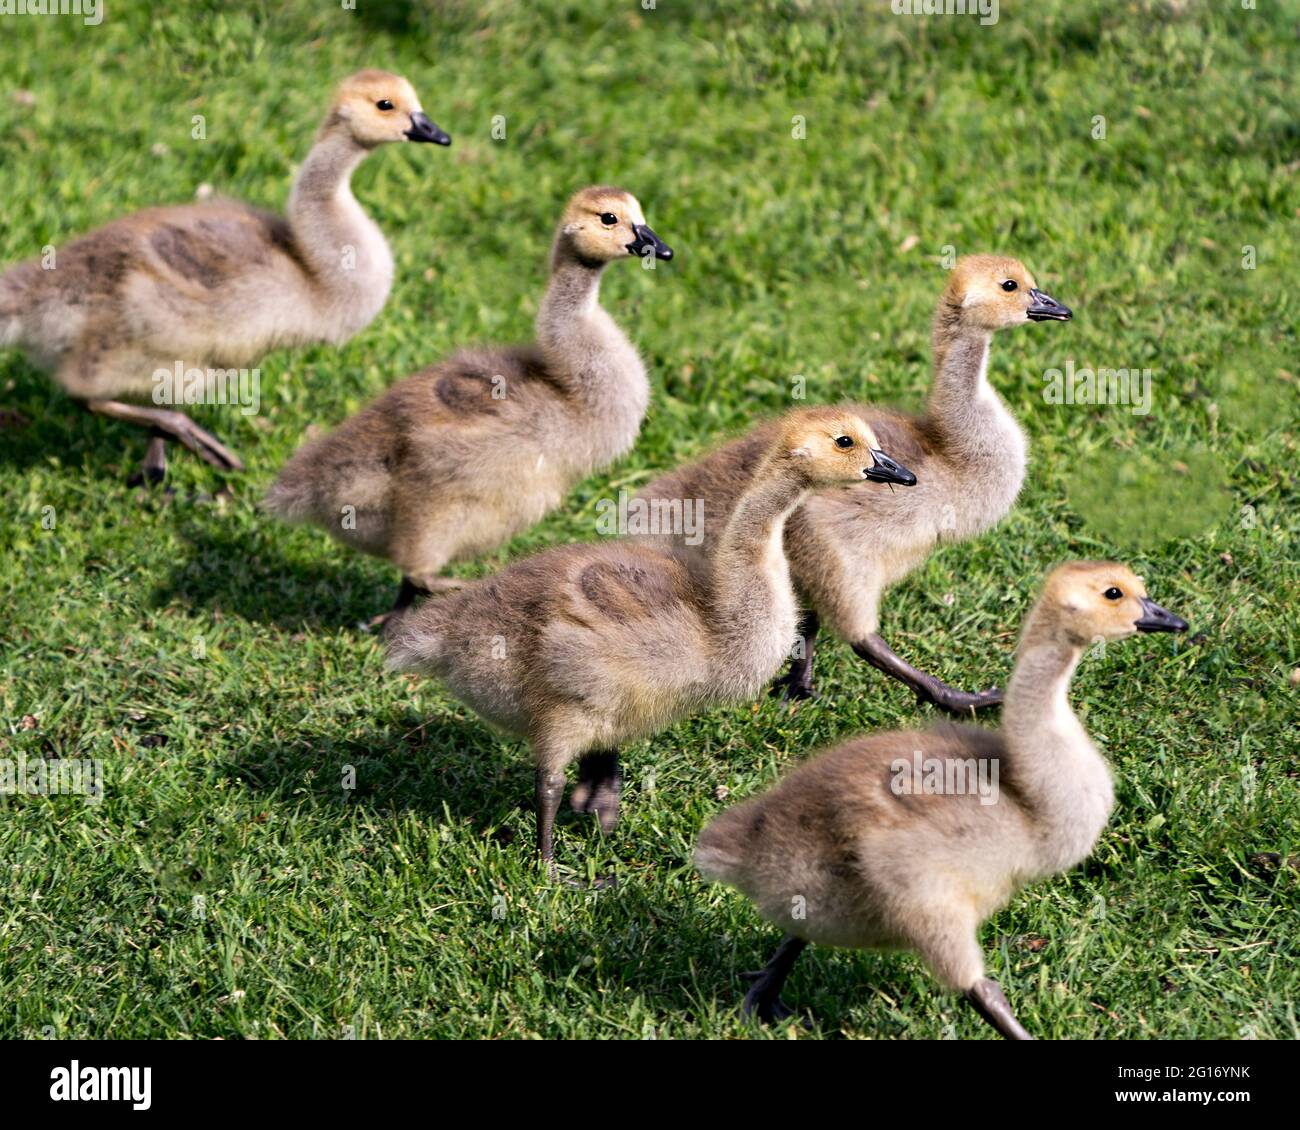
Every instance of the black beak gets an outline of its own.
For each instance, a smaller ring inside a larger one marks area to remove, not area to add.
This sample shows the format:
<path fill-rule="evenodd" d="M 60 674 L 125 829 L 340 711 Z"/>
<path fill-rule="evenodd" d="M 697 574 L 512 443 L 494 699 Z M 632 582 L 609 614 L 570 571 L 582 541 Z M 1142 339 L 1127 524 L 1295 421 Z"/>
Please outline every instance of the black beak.
<path fill-rule="evenodd" d="M 1036 288 L 1032 288 L 1029 293 L 1033 303 L 1027 308 L 1027 315 L 1030 320 L 1070 320 L 1072 316 L 1072 311 L 1052 297 Z"/>
<path fill-rule="evenodd" d="M 1144 615 L 1134 623 L 1138 631 L 1159 631 L 1182 632 L 1188 630 L 1188 623 L 1146 597 L 1141 597 L 1140 603 Z"/>
<path fill-rule="evenodd" d="M 450 146 L 452 137 L 434 123 L 422 112 L 417 112 L 410 115 L 411 128 L 405 132 L 405 136 L 411 141 L 428 142 L 444 146 Z"/>
<path fill-rule="evenodd" d="M 633 230 L 636 236 L 635 241 L 626 245 L 630 254 L 639 257 L 643 256 L 648 249 L 653 249 L 654 257 L 661 260 L 670 260 L 673 256 L 673 251 L 656 234 L 648 225 L 633 225 Z"/>
<path fill-rule="evenodd" d="M 914 474 L 880 450 L 872 448 L 873 465 L 863 470 L 863 477 L 871 481 L 890 483 L 913 487 L 917 481 Z"/>

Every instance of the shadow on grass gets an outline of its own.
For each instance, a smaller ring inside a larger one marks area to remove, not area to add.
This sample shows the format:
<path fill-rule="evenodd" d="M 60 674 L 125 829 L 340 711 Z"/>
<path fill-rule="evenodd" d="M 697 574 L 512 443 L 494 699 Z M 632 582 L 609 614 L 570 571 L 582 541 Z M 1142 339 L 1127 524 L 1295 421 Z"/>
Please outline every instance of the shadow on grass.
<path fill-rule="evenodd" d="M 366 3 L 355 5 L 354 16 L 377 31 L 400 35 L 419 34 L 426 38 L 436 35 L 449 39 L 472 31 L 481 25 L 483 17 L 477 12 L 477 6 L 466 0 L 388 0 L 379 4 Z"/>
<path fill-rule="evenodd" d="M 339 723 L 297 739 L 244 747 L 225 761 L 228 771 L 245 785 L 285 803 L 300 802 L 305 795 L 311 803 L 327 809 L 368 809 L 378 813 L 418 812 L 439 821 L 447 816 L 468 821 L 476 831 L 508 844 L 516 839 L 513 814 L 526 809 L 531 823 L 533 770 L 525 745 L 502 739 L 472 719 L 444 715 L 422 721 L 407 717 L 384 729 L 349 725 L 358 715 L 341 703 Z M 531 838 L 518 844 L 518 850 L 532 852 Z M 345 776 L 354 787 L 344 788 Z M 328 699 L 317 705 L 331 708 Z"/>
<path fill-rule="evenodd" d="M 313 704 L 322 716 L 294 738 L 229 746 L 220 763 L 222 772 L 262 800 L 304 811 L 320 821 L 322 830 L 353 817 L 378 824 L 410 812 L 435 825 L 464 824 L 471 837 L 499 844 L 526 871 L 534 860 L 533 766 L 524 743 L 501 738 L 473 719 L 442 711 L 424 719 L 412 711 L 382 727 L 366 716 L 364 707 L 342 698 Z M 746 988 L 741 971 L 762 967 L 779 940 L 779 932 L 756 921 L 732 939 L 717 936 L 717 917 L 702 908 L 696 895 L 677 901 L 664 892 L 666 875 L 644 884 L 631 872 L 614 888 L 595 893 L 557 888 L 553 897 L 590 903 L 581 919 L 539 937 L 538 973 L 556 986 L 573 977 L 601 976 L 621 991 L 641 997 L 654 1015 L 702 1023 L 738 1011 Z M 813 950 L 795 971 L 788 996 L 792 1006 L 813 1008 L 822 1038 L 841 1038 L 852 1006 L 869 995 L 852 957 Z M 607 871 L 610 859 L 629 854 L 633 845 L 601 836 L 592 818 L 571 812 L 566 798 L 557 819 L 559 859 L 580 875 L 586 860 L 597 859 L 597 871 Z M 454 863 L 432 881 L 456 886 Z M 686 867 L 684 858 L 663 859 L 666 871 Z M 898 994 L 888 976 L 879 983 Z M 897 1034 L 883 1022 L 880 1034 Z M 706 890 L 701 879 L 686 881 Z M 547 886 L 539 873 L 531 881 Z"/>
<path fill-rule="evenodd" d="M 710 916 L 689 914 L 690 907 L 663 905 L 632 880 L 600 893 L 590 904 L 580 929 L 571 924 L 565 930 L 550 932 L 539 938 L 538 973 L 549 983 L 560 985 L 572 978 L 599 976 L 625 992 L 642 997 L 650 1012 L 690 1023 L 706 1023 L 709 1009 L 722 1014 L 738 1008 L 745 989 L 731 960 L 731 946 L 710 933 L 705 926 Z"/>
<path fill-rule="evenodd" d="M 355 627 L 391 606 L 397 580 L 395 575 L 390 583 L 379 576 L 383 567 L 354 554 L 340 554 L 339 563 L 324 567 L 288 557 L 281 546 L 289 531 L 268 515 L 258 515 L 253 526 L 233 521 L 212 527 L 193 520 L 182 525 L 177 534 L 190 549 L 184 559 L 173 563 L 154 591 L 153 600 L 157 605 L 177 601 L 289 630 L 329 627 Z"/>
<path fill-rule="evenodd" d="M 226 772 L 245 786 L 279 803 L 310 805 L 325 810 L 361 809 L 378 814 L 418 813 L 436 822 L 466 821 L 476 835 L 488 837 L 531 862 L 534 850 L 534 766 L 525 742 L 497 735 L 471 716 L 460 717 L 444 712 L 422 720 L 413 713 L 384 728 L 376 727 L 352 701 L 322 699 L 315 705 L 324 715 L 336 708 L 338 716 L 332 725 L 325 717 L 299 738 L 239 746 L 222 759 Z M 604 838 L 592 816 L 573 812 L 566 799 L 556 816 L 559 862 L 577 870 L 591 857 L 603 864 L 619 855 L 619 833 Z M 617 891 L 630 896 L 637 890 L 631 882 Z M 572 766 L 568 773 L 570 790 L 577 777 Z M 640 915 L 642 926 L 654 916 Z"/>
<path fill-rule="evenodd" d="M 12 358 L 0 352 L 0 384 L 14 383 L 0 398 L 0 465 L 19 471 L 44 463 L 55 455 L 66 468 L 84 465 L 88 474 L 100 474 L 111 478 L 124 463 L 137 464 L 144 456 L 148 437 L 143 430 L 95 416 L 57 388 L 50 379 L 20 357 Z"/>
<path fill-rule="evenodd" d="M 694 900 L 677 907 L 632 879 L 597 893 L 550 886 L 534 865 L 532 765 L 524 744 L 504 741 L 472 720 L 441 715 L 421 723 L 410 717 L 382 729 L 369 725 L 345 733 L 346 723 L 334 729 L 321 726 L 297 740 L 263 743 L 230 749 L 221 768 L 247 790 L 269 800 L 309 812 L 323 824 L 349 816 L 375 825 L 412 811 L 434 824 L 467 824 L 453 839 L 490 839 L 515 858 L 514 880 L 545 889 L 557 901 L 590 903 L 580 922 L 538 934 L 537 973 L 556 987 L 575 977 L 602 976 L 624 992 L 641 996 L 655 1014 L 693 1019 L 738 1008 L 744 988 L 730 946 L 709 932 L 710 915 L 693 912 Z M 605 841 L 591 818 L 574 814 L 565 803 L 558 816 L 560 861 L 578 869 L 588 857 L 604 862 L 619 852 L 619 834 Z M 430 881 L 437 886 L 456 885 L 454 858 Z M 776 939 L 757 928 L 741 952 L 755 950 Z M 348 768 L 355 774 L 355 789 L 345 791 L 341 783 Z"/>
<path fill-rule="evenodd" d="M 581 929 L 570 928 L 543 936 L 537 966 L 540 975 L 557 985 L 585 974 L 584 969 L 595 968 L 625 991 L 642 997 L 651 1012 L 711 1027 L 719 1017 L 734 1015 L 739 1023 L 742 1001 L 749 985 L 743 973 L 762 968 L 780 943 L 780 931 L 757 920 L 737 935 L 734 942 L 711 931 L 717 919 L 688 900 L 662 904 L 636 884 L 630 883 L 602 893 L 589 910 L 588 924 Z M 811 1025 L 820 1039 L 845 1039 L 854 1010 L 870 1002 L 875 985 L 896 998 L 906 998 L 905 979 L 886 955 L 831 950 L 813 946 L 801 957 L 782 996 Z M 866 1028 L 875 1036 L 894 1039 L 901 1034 L 897 1023 L 882 1015 Z M 777 1035 L 778 1026 L 762 1026 L 755 1020 L 739 1030 Z"/>
<path fill-rule="evenodd" d="M 0 386 L 13 382 L 13 387 L 0 396 L 0 464 L 21 472 L 56 456 L 63 467 L 79 469 L 92 479 L 125 482 L 137 470 L 147 451 L 149 429 L 94 414 L 68 395 L 47 376 L 19 357 L 12 359 L 0 351 Z M 230 424 L 218 410 L 190 411 L 198 423 L 222 440 L 222 423 Z M 167 448 L 169 462 L 198 458 L 173 441 Z M 214 491 L 224 478 L 214 471 Z M 136 402 L 148 405 L 148 398 Z"/>

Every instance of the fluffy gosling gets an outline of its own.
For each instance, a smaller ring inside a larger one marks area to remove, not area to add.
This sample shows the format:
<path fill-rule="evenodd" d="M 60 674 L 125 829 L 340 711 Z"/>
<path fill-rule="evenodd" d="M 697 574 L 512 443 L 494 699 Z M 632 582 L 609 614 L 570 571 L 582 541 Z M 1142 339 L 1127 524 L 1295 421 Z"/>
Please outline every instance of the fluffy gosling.
<path fill-rule="evenodd" d="M 648 404 L 649 384 L 638 352 L 598 301 L 600 277 L 608 263 L 633 257 L 672 258 L 672 250 L 648 227 L 637 199 L 621 189 L 595 186 L 578 191 L 566 205 L 552 249 L 550 281 L 537 315 L 535 345 L 467 350 L 401 381 L 330 434 L 305 444 L 287 463 L 267 496 L 268 508 L 283 519 L 316 523 L 345 545 L 393 562 L 403 575 L 393 612 L 401 613 L 418 595 L 460 587 L 458 582 L 440 575 L 445 566 L 492 550 L 554 509 L 574 483 L 627 451 L 635 441 Z"/>
<path fill-rule="evenodd" d="M 375 147 L 392 142 L 450 143 L 450 137 L 428 119 L 412 86 L 398 75 L 367 69 L 340 84 L 314 144 L 296 176 L 284 218 L 230 199 L 151 209 L 118 219 L 56 250 L 53 270 L 31 260 L 0 274 L 0 347 L 16 346 L 91 412 L 148 428 L 152 438 L 138 478 L 153 483 L 165 477 L 165 441 L 175 439 L 221 471 L 241 470 L 243 464 L 233 452 L 177 409 L 137 403 L 156 393 L 155 373 L 247 369 L 273 349 L 319 342 L 342 343 L 368 325 L 384 304 L 392 282 L 393 262 L 386 240 L 350 192 L 350 174 Z"/>
<path fill-rule="evenodd" d="M 790 1016 L 779 991 L 797 956 L 809 942 L 848 948 L 914 949 L 944 985 L 964 994 L 982 1018 L 1009 1039 L 1028 1039 L 997 983 L 985 975 L 977 928 L 1026 884 L 1062 872 L 1088 857 L 1108 819 L 1114 801 L 1109 768 L 1068 704 L 1068 687 L 1083 652 L 1092 642 L 1118 640 L 1140 631 L 1186 631 L 1187 624 L 1149 599 L 1142 580 L 1121 563 L 1075 562 L 1053 570 L 1024 624 L 999 730 L 947 724 L 929 730 L 882 733 L 852 739 L 804 763 L 771 790 L 719 814 L 699 836 L 694 862 L 705 877 L 735 886 L 754 901 L 762 917 L 786 930 L 785 940 L 744 997 L 744 1013 L 768 1020 Z"/>
<path fill-rule="evenodd" d="M 617 822 L 620 788 L 617 748 L 707 707 L 752 696 L 777 672 L 793 641 L 798 614 L 781 541 L 786 518 L 811 489 L 872 479 L 911 485 L 915 478 L 883 452 L 862 418 L 841 409 L 817 408 L 792 412 L 782 420 L 748 487 L 728 518 L 708 577 L 696 578 L 671 554 L 625 540 L 561 546 L 534 555 L 462 590 L 425 602 L 402 619 L 390 644 L 390 665 L 436 676 L 461 700 L 494 726 L 529 740 L 537 766 L 535 782 L 538 851 L 554 877 L 553 826 L 570 760 L 581 758 L 574 806 L 595 815 L 606 832 Z"/>
<path fill-rule="evenodd" d="M 803 646 L 775 690 L 793 699 L 811 696 L 815 639 L 823 623 L 873 666 L 908 686 L 921 699 L 960 715 L 1002 701 L 997 688 L 974 694 L 956 689 L 898 657 L 879 634 L 879 607 L 884 591 L 911 572 L 940 545 L 976 536 L 1001 520 L 1015 502 L 1025 475 L 1027 440 L 987 377 L 989 346 L 994 332 L 1036 321 L 1069 319 L 1072 311 L 1039 290 L 1032 274 L 1017 260 L 993 256 L 973 256 L 959 260 L 949 277 L 935 312 L 933 335 L 934 378 L 925 413 L 917 418 L 874 406 L 858 409 L 887 447 L 916 472 L 921 485 L 913 492 L 888 492 L 862 485 L 855 490 L 818 492 L 791 517 L 785 543 L 795 584 L 807 612 L 801 626 Z M 770 441 L 773 426 L 766 423 L 697 462 L 664 475 L 639 492 L 642 499 L 700 498 L 710 513 L 728 513 L 751 475 L 757 456 Z M 693 570 L 706 569 L 711 546 L 708 536 L 693 546 L 675 535 L 652 540 L 683 555 Z"/>

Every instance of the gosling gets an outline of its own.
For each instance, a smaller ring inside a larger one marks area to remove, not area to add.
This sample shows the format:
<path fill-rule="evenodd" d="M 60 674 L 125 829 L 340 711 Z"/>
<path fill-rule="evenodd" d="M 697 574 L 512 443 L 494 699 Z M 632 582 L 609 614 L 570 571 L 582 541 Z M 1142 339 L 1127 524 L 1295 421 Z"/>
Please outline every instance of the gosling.
<path fill-rule="evenodd" d="M 203 373 L 205 396 L 223 371 L 247 368 L 274 349 L 318 342 L 342 344 L 370 323 L 385 303 L 393 277 L 393 261 L 386 240 L 350 192 L 350 174 L 380 144 L 409 141 L 450 145 L 450 137 L 425 116 L 415 91 L 403 77 L 367 69 L 341 83 L 313 146 L 295 178 L 285 218 L 230 200 L 152 209 L 118 219 L 55 251 L 52 270 L 35 261 L 19 264 L 0 276 L 0 347 L 16 346 L 91 412 L 151 429 L 151 440 L 138 479 L 155 484 L 165 477 L 165 441 L 174 439 L 223 472 L 243 469 L 236 454 L 178 410 L 131 401 L 176 402 L 176 391 L 157 382 L 160 374 L 184 374 L 187 399 L 194 369 Z"/>
<path fill-rule="evenodd" d="M 403 575 L 387 631 L 417 596 L 461 587 L 458 581 L 439 575 L 446 565 L 491 551 L 554 509 L 575 482 L 626 452 L 636 439 L 649 402 L 649 386 L 641 356 L 597 300 L 602 270 L 614 260 L 641 257 L 644 262 L 672 259 L 672 250 L 649 228 L 637 198 L 619 188 L 592 186 L 575 193 L 566 206 L 552 247 L 550 280 L 536 319 L 536 345 L 466 350 L 401 381 L 330 434 L 305 444 L 286 464 L 267 496 L 267 509 L 289 522 L 315 522 L 343 544 L 394 563 Z"/>
<path fill-rule="evenodd" d="M 1064 871 L 1089 856 L 1114 805 L 1110 770 L 1067 702 L 1069 684 L 1085 648 L 1095 641 L 1119 640 L 1139 631 L 1185 631 L 1188 624 L 1149 599 L 1141 579 L 1120 563 L 1074 562 L 1055 569 L 1025 622 L 998 730 L 946 723 L 927 731 L 899 731 L 855 738 L 808 761 L 768 792 L 721 813 L 700 834 L 694 860 L 704 877 L 733 885 L 755 901 L 762 917 L 786 930 L 785 940 L 746 994 L 743 1012 L 767 1021 L 791 1015 L 779 993 L 796 958 L 809 941 L 837 947 L 915 949 L 945 986 L 963 993 L 982 1018 L 1008 1039 L 1028 1039 L 1000 988 L 985 973 L 976 929 L 1022 886 Z"/>
<path fill-rule="evenodd" d="M 711 574 L 698 579 L 668 552 L 624 540 L 562 546 L 536 554 L 458 592 L 421 604 L 403 619 L 390 643 L 390 666 L 438 676 L 455 696 L 502 730 L 529 740 L 536 763 L 535 791 L 538 852 L 554 879 L 553 826 L 570 760 L 581 758 L 573 807 L 596 816 L 604 832 L 617 823 L 621 783 L 616 749 L 709 706 L 751 697 L 777 672 L 793 641 L 798 613 L 781 544 L 785 519 L 811 489 L 871 480 L 913 485 L 915 477 L 885 454 L 861 418 L 841 409 L 814 408 L 786 415 L 720 536 Z"/>
<path fill-rule="evenodd" d="M 868 663 L 908 686 L 922 700 L 959 715 L 1001 702 L 997 687 L 976 694 L 956 689 L 898 657 L 878 633 L 880 600 L 885 589 L 904 578 L 941 544 L 968 539 L 992 527 L 1010 510 L 1021 488 L 1026 468 L 1026 438 L 987 378 L 989 345 L 994 332 L 1034 321 L 1071 319 L 1071 311 L 1038 288 L 1032 274 L 1016 259 L 976 255 L 958 261 L 940 298 L 932 326 L 934 379 L 925 413 L 917 418 L 881 408 L 859 409 L 885 444 L 914 470 L 922 483 L 918 491 L 902 494 L 867 488 L 817 493 L 789 519 L 785 543 L 796 587 L 806 612 L 800 628 L 802 643 L 774 691 L 794 700 L 811 696 L 815 639 L 823 623 Z M 701 498 L 709 514 L 727 514 L 747 482 L 758 455 L 771 440 L 772 424 L 764 424 L 701 460 L 658 478 L 639 493 L 646 501 Z M 682 554 L 693 571 L 706 570 L 711 540 L 657 535 L 653 542 Z"/>

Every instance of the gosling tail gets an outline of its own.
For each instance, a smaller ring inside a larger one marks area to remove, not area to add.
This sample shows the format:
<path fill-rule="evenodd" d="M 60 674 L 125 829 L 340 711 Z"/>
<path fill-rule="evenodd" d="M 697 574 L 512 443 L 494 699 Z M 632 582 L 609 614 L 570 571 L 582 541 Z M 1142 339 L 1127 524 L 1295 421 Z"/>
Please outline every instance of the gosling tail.
<path fill-rule="evenodd" d="M 433 675 L 440 674 L 446 641 L 436 610 L 440 601 L 429 601 L 416 611 L 403 616 L 387 641 L 386 667 L 394 670 L 418 672 Z"/>
<path fill-rule="evenodd" d="M 330 511 L 330 485 L 333 481 L 325 443 L 330 437 L 319 437 L 304 444 L 290 457 L 263 496 L 261 508 L 288 523 L 323 522 Z"/>
<path fill-rule="evenodd" d="M 291 463 L 267 490 L 262 499 L 262 508 L 282 520 L 291 523 L 305 522 L 313 517 L 317 508 L 314 486 L 307 476 L 295 473 Z"/>
<path fill-rule="evenodd" d="M 755 813 L 751 805 L 741 805 L 722 812 L 705 826 L 698 838 L 693 858 L 697 870 L 707 879 L 736 886 L 745 874 L 746 846 L 753 836 Z"/>

